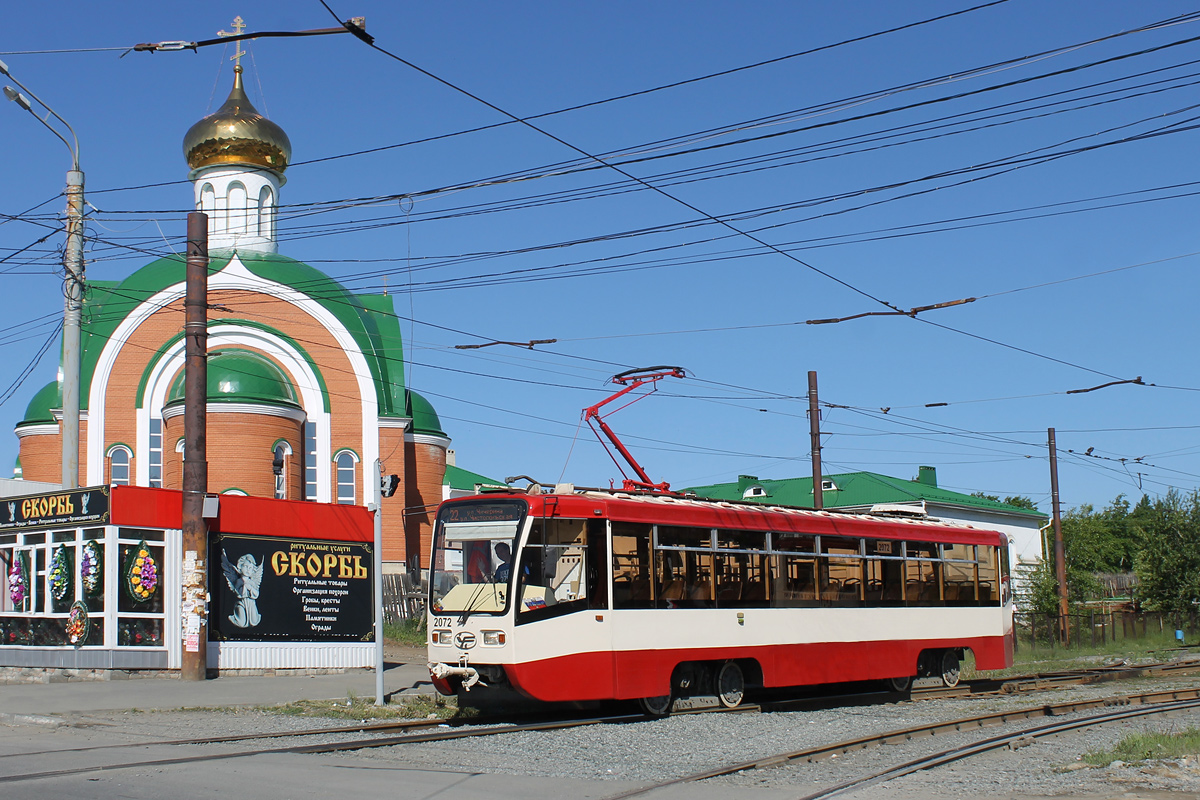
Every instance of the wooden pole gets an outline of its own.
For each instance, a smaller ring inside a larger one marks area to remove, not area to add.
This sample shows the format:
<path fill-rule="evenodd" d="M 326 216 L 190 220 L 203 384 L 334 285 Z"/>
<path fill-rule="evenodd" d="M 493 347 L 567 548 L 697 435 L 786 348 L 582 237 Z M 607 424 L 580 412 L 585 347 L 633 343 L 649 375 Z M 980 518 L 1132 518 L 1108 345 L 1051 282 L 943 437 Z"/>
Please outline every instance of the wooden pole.
<path fill-rule="evenodd" d="M 203 505 L 207 487 L 206 432 L 207 372 L 207 319 L 208 217 L 205 213 L 193 212 L 188 214 L 185 313 L 185 389 L 182 521 L 183 558 L 181 612 L 184 623 L 181 676 L 184 680 L 203 681 L 207 676 L 207 587 L 208 533 L 203 514 Z"/>

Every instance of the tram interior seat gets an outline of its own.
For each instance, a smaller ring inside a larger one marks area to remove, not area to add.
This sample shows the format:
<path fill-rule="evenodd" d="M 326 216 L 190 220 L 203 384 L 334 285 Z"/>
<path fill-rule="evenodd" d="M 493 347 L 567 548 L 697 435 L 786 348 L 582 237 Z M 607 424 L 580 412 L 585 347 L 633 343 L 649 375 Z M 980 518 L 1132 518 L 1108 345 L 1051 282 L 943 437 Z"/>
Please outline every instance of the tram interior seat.
<path fill-rule="evenodd" d="M 717 594 L 717 600 L 731 602 L 738 601 L 742 598 L 743 588 L 743 583 L 740 581 L 729 581 L 720 583 Z"/>
<path fill-rule="evenodd" d="M 759 603 L 764 602 L 767 598 L 767 592 L 766 583 L 762 581 L 754 581 L 745 585 L 741 594 L 741 598 L 744 602 L 751 603 Z"/>
<path fill-rule="evenodd" d="M 707 601 L 711 599 L 711 582 L 707 580 L 698 581 L 693 587 L 688 599 L 699 601 Z"/>
<path fill-rule="evenodd" d="M 993 588 L 990 583 L 981 582 L 979 585 L 979 599 L 981 603 L 992 603 Z"/>
<path fill-rule="evenodd" d="M 870 581 L 867 585 L 865 596 L 866 602 L 869 604 L 877 603 L 883 599 L 884 588 L 881 581 Z"/>
<path fill-rule="evenodd" d="M 661 595 L 664 600 L 678 600 L 683 599 L 686 592 L 685 581 L 678 579 L 674 579 L 665 584 Z"/>
<path fill-rule="evenodd" d="M 839 602 L 843 604 L 857 604 L 860 600 L 860 584 L 856 581 L 847 581 L 842 584 L 838 596 Z"/>

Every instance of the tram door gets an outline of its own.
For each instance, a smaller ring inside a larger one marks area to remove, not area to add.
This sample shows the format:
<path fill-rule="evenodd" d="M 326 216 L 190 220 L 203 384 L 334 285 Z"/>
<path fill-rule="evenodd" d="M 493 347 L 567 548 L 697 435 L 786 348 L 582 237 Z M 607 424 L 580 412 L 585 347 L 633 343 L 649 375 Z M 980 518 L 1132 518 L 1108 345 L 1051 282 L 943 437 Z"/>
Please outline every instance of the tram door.
<path fill-rule="evenodd" d="M 608 543 L 606 521 L 602 519 L 572 519 L 544 518 L 533 521 L 522 555 L 518 574 L 521 585 L 518 595 L 520 602 L 516 618 L 518 659 L 522 661 L 569 658 L 584 667 L 589 685 L 585 690 L 599 698 L 611 696 L 612 687 L 612 653 L 609 607 Z"/>

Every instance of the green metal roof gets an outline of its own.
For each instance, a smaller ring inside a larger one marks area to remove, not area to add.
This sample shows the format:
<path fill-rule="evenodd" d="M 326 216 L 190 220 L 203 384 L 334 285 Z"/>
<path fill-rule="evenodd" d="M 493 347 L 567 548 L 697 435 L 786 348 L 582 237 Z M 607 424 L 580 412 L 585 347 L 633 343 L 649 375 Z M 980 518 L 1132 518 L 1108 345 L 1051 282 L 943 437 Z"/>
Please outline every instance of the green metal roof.
<path fill-rule="evenodd" d="M 500 486 L 506 485 L 502 482 L 452 465 L 447 465 L 442 485 L 447 485 L 457 490 L 473 491 L 477 484 Z"/>
<path fill-rule="evenodd" d="M 289 287 L 307 296 L 327 310 L 348 330 L 366 359 L 376 388 L 380 415 L 385 416 L 405 416 L 402 344 L 399 326 L 394 314 L 391 295 L 353 295 L 334 279 L 307 264 L 276 254 L 237 251 L 237 256 L 250 272 L 260 277 Z M 139 304 L 158 292 L 184 281 L 186 268 L 183 256 L 171 256 L 148 263 L 115 286 L 110 282 L 90 282 L 84 304 L 81 403 L 86 407 L 91 381 L 100 354 L 118 326 Z M 217 251 L 211 258 L 208 270 L 210 278 L 227 267 L 234 251 Z"/>
<path fill-rule="evenodd" d="M 249 402 L 298 407 L 295 390 L 282 370 L 272 362 L 252 351 L 230 348 L 209 353 L 207 361 L 207 398 L 209 402 Z M 167 394 L 165 405 L 182 402 L 184 398 L 186 370 L 181 370 L 172 383 Z"/>
<path fill-rule="evenodd" d="M 17 426 L 55 422 L 53 410 L 62 408 L 62 387 L 59 381 L 55 380 L 46 385 L 35 394 L 27 406 L 24 418 Z"/>
<path fill-rule="evenodd" d="M 906 480 L 869 472 L 857 472 L 823 476 L 830 482 L 837 488 L 823 492 L 823 504 L 825 508 L 867 507 L 878 504 L 915 502 L 919 501 L 1042 518 L 1047 516 L 1040 512 L 939 488 L 931 472 L 922 470 L 923 480 Z M 803 477 L 777 480 L 760 479 L 754 476 L 740 476 L 737 482 L 691 487 L 682 491 L 717 500 L 733 500 L 809 508 L 813 507 L 812 479 Z M 746 492 L 760 486 L 765 494 L 747 496 Z"/>
<path fill-rule="evenodd" d="M 412 420 L 412 429 L 414 433 L 442 436 L 447 436 L 440 426 L 440 420 L 432 405 L 423 397 L 414 391 L 408 390 L 407 395 L 407 414 Z"/>

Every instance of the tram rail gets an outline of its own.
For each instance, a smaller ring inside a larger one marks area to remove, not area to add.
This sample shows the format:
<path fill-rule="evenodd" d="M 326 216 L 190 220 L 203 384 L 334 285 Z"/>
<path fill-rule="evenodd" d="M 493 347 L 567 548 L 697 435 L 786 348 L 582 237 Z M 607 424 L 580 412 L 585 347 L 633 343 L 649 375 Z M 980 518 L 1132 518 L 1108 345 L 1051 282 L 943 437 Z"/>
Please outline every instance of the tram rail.
<path fill-rule="evenodd" d="M 546 731 L 602 724 L 617 724 L 647 720 L 645 715 L 636 713 L 604 716 L 546 720 L 514 724 L 497 724 L 482 718 L 463 720 L 404 720 L 285 731 L 272 731 L 209 737 L 98 745 L 53 751 L 58 754 L 140 748 L 232 744 L 242 742 L 361 733 L 380 734 L 401 731 L 400 735 L 378 735 L 358 739 L 279 747 L 251 748 L 222 752 L 133 760 L 112 764 L 78 766 L 56 770 L 0 776 L 0 784 L 96 772 L 231 759 L 264 754 L 321 754 L 532 731 Z M 1155 705 L 1176 702 L 1200 702 L 1200 689 L 1148 692 L 1016 709 L 893 731 L 721 767 L 615 796 L 609 799 L 640 796 L 663 786 L 712 778 L 748 769 L 763 768 L 800 760 L 812 761 L 868 747 L 1001 724 L 1021 719 L 1056 715 L 1118 705 Z M 916 689 L 911 696 L 915 699 L 1035 691 L 1062 686 L 1141 677 L 1161 677 L 1200 671 L 1200 660 L 1180 663 L 1166 663 L 1132 667 L 1110 667 L 1079 671 L 1025 676 L 1003 680 L 985 679 L 957 689 Z M 742 705 L 732 709 L 718 707 L 681 710 L 677 714 L 715 713 L 750 713 L 802 709 L 867 698 L 872 695 L 843 695 Z M 7 757 L 27 756 L 31 753 L 14 753 Z"/>

